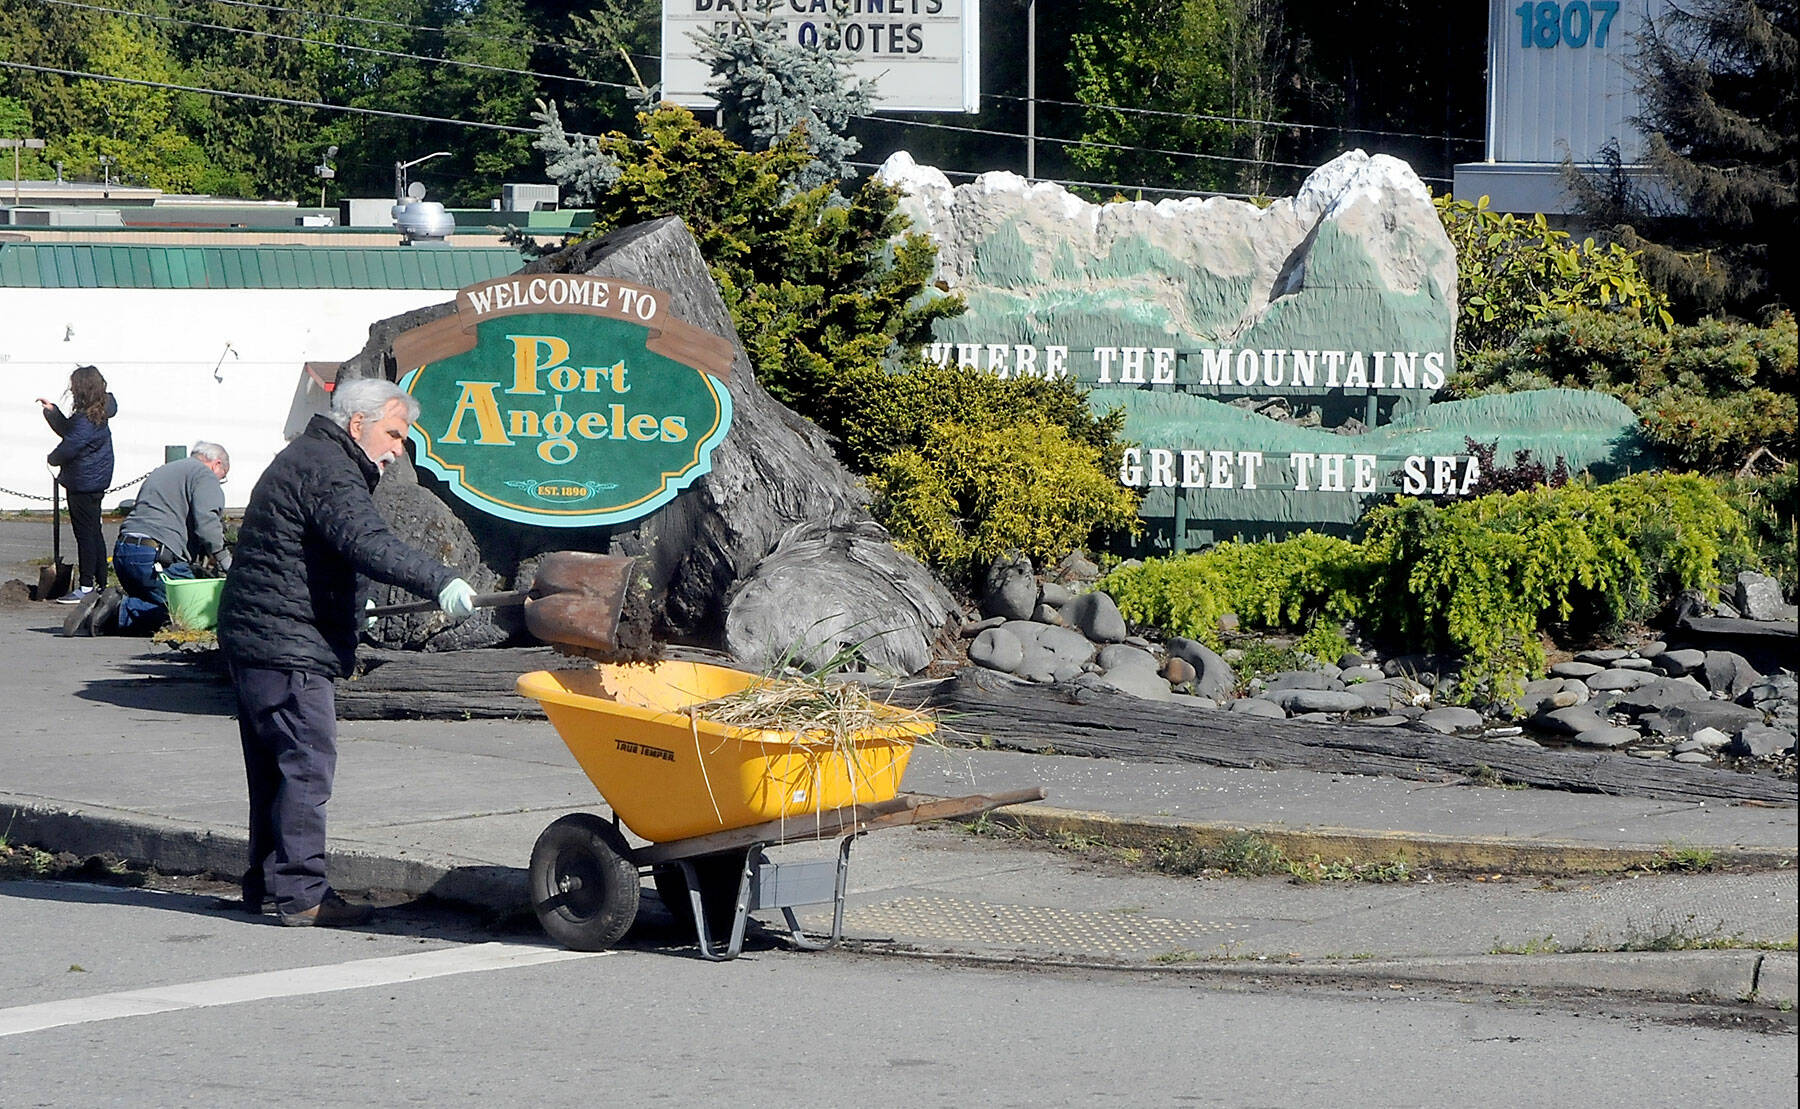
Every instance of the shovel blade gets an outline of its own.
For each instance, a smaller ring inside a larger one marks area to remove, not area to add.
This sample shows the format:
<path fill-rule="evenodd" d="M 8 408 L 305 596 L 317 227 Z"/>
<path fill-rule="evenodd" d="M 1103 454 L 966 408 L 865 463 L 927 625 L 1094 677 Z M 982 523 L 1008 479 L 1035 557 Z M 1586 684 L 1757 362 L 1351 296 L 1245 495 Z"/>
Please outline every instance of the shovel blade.
<path fill-rule="evenodd" d="M 635 558 L 580 552 L 554 552 L 541 559 L 524 611 L 528 631 L 540 641 L 602 652 L 614 651 L 628 590 L 633 580 Z"/>

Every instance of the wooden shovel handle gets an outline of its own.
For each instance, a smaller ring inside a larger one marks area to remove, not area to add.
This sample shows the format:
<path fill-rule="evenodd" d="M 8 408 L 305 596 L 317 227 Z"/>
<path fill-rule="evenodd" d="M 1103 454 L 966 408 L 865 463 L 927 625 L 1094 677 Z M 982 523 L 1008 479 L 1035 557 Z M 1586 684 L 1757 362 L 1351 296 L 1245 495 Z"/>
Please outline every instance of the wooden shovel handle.
<path fill-rule="evenodd" d="M 396 615 L 435 611 L 441 606 L 434 599 L 374 607 L 364 611 L 363 616 L 375 618 Z M 472 602 L 474 608 L 502 607 L 523 604 L 529 597 L 529 590 L 515 590 L 506 592 L 482 594 L 475 595 Z"/>

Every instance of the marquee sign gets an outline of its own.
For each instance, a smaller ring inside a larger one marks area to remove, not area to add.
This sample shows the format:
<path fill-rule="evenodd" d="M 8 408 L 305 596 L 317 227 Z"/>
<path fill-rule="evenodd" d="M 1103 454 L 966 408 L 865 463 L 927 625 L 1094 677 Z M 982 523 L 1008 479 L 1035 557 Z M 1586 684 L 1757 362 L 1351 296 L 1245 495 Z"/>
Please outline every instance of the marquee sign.
<path fill-rule="evenodd" d="M 419 401 L 422 414 L 411 430 L 418 464 L 445 482 L 453 495 L 480 511 L 519 523 L 557 527 L 612 525 L 642 517 L 667 503 L 710 469 L 712 452 L 731 427 L 732 403 L 726 380 L 735 349 L 730 342 L 669 315 L 667 292 L 587 275 L 545 275 L 500 278 L 458 291 L 456 313 L 401 334 L 393 344 L 403 387 Z"/>

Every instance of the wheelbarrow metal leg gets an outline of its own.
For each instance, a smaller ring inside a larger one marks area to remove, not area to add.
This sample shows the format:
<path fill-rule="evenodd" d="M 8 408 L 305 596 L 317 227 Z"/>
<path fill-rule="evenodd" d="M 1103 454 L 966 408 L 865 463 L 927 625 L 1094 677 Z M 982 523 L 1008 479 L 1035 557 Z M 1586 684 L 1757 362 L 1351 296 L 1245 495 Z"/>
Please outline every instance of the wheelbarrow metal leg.
<path fill-rule="evenodd" d="M 698 871 L 688 859 L 675 861 L 684 877 L 701 956 L 710 961 L 724 961 L 735 958 L 741 953 L 746 933 L 754 871 L 760 854 L 760 845 L 753 845 L 746 850 L 740 871 L 732 924 L 725 951 L 715 950 L 705 908 Z"/>
<path fill-rule="evenodd" d="M 789 938 L 797 949 L 812 951 L 822 950 L 835 946 L 842 938 L 849 855 L 854 842 L 861 833 L 844 837 L 838 851 L 833 902 L 833 913 L 831 931 L 824 941 L 813 940 L 805 935 L 790 904 L 780 906 L 790 934 Z"/>

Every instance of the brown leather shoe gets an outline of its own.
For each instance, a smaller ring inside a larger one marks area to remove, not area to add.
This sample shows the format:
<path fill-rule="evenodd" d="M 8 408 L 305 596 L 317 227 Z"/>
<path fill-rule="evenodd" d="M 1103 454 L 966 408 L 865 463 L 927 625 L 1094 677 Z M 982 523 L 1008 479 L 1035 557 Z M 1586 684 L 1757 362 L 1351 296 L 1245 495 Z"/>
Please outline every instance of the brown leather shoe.
<path fill-rule="evenodd" d="M 278 913 L 279 921 L 284 927 L 350 927 L 367 923 L 373 914 L 373 908 L 367 905 L 353 904 L 346 901 L 334 891 L 328 890 L 324 898 L 319 904 L 308 909 L 292 913 Z"/>

